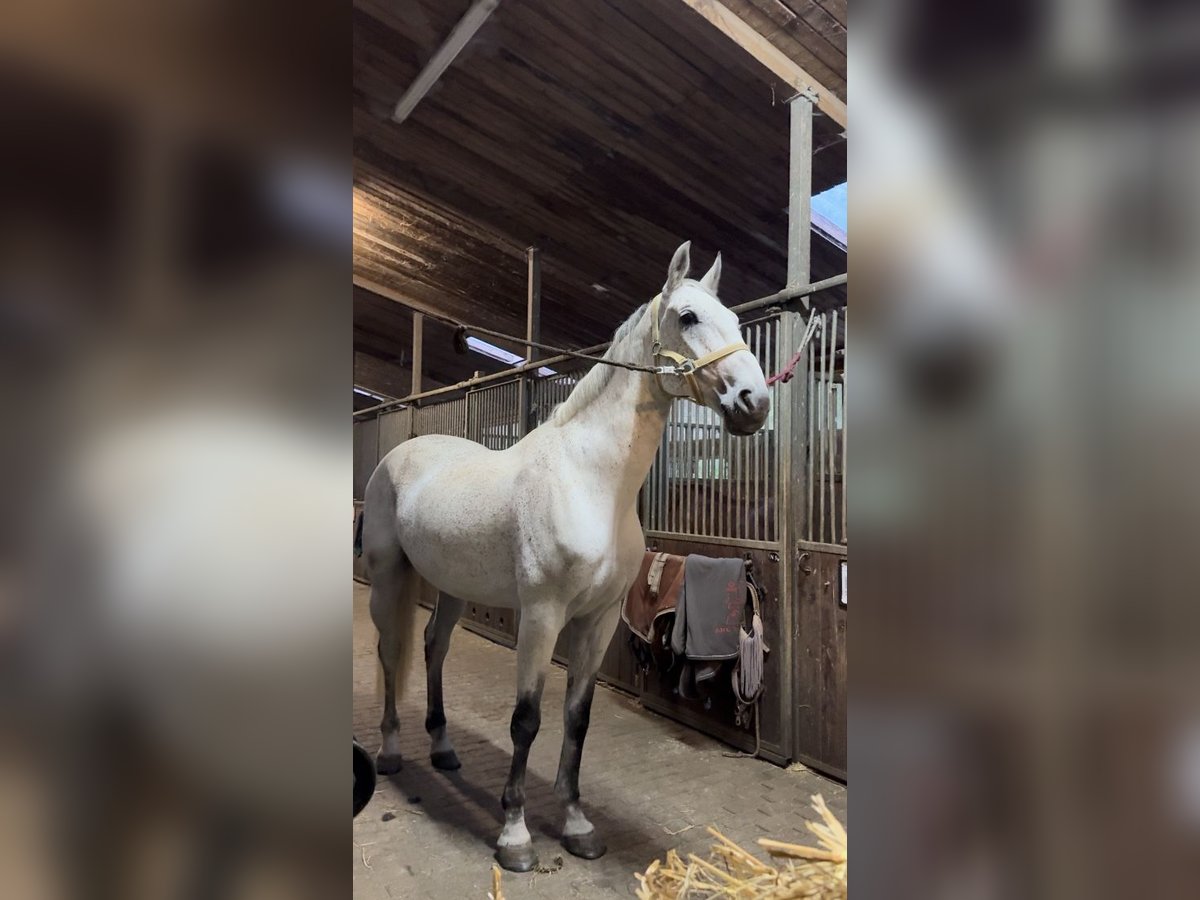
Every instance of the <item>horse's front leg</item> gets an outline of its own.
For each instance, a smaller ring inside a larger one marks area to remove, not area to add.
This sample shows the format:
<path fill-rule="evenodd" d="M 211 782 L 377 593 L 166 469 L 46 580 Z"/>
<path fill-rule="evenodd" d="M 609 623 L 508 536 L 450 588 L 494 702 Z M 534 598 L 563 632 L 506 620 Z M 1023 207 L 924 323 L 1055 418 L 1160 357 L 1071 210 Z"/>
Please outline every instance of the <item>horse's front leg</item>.
<path fill-rule="evenodd" d="M 510 726 L 513 748 L 511 769 L 501 800 L 505 815 L 505 824 L 497 844 L 496 859 L 505 869 L 518 872 L 531 871 L 538 861 L 525 821 L 525 776 L 529 752 L 540 726 L 541 697 L 554 646 L 563 621 L 561 611 L 551 605 L 535 606 L 523 604 L 517 642 L 518 668 L 516 703 Z"/>
<path fill-rule="evenodd" d="M 599 613 L 572 623 L 568 684 L 564 705 L 564 734 L 555 792 L 566 808 L 562 845 L 573 855 L 588 859 L 595 859 L 605 854 L 606 847 L 583 812 L 579 802 L 579 773 L 585 737 L 588 729 L 597 673 L 607 650 L 619 618 L 619 604 L 614 604 Z"/>

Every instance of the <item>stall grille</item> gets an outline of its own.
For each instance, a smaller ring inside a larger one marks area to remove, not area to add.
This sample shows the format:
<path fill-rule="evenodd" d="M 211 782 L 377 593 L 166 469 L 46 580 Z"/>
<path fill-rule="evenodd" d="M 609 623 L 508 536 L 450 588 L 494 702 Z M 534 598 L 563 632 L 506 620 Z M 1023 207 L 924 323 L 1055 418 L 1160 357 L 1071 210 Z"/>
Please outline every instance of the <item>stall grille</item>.
<path fill-rule="evenodd" d="M 493 450 L 503 450 L 515 444 L 523 434 L 519 416 L 521 383 L 519 379 L 470 391 L 467 396 L 467 437 Z"/>
<path fill-rule="evenodd" d="M 723 428 L 720 415 L 687 399 L 674 403 L 659 452 L 642 491 L 641 516 L 646 533 L 660 537 L 717 538 L 752 545 L 773 544 L 779 540 L 778 479 L 780 433 L 774 399 L 766 425 L 751 437 L 732 436 Z M 767 373 L 776 370 L 779 354 L 779 318 L 775 315 L 743 325 L 742 336 Z"/>
<path fill-rule="evenodd" d="M 801 538 L 813 542 L 843 545 L 847 543 L 844 467 L 846 433 L 844 377 L 845 313 L 835 309 L 819 315 L 820 323 L 802 361 L 807 411 L 806 508 L 801 525 Z"/>
<path fill-rule="evenodd" d="M 413 408 L 413 436 L 437 434 L 466 437 L 467 400 L 464 396 L 444 402 Z"/>

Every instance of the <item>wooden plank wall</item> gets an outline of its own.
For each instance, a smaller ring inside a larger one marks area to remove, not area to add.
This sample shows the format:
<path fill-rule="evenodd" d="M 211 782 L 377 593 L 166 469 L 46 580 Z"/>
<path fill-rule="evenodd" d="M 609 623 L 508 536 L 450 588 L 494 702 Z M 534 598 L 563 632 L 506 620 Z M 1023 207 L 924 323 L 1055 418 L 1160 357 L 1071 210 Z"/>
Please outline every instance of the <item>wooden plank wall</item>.
<path fill-rule="evenodd" d="M 843 555 L 811 551 L 793 555 L 792 564 L 796 567 L 798 588 L 794 679 L 795 689 L 794 755 L 796 759 L 822 771 L 845 779 L 847 763 L 847 665 L 846 642 L 848 612 L 839 603 L 839 567 Z"/>

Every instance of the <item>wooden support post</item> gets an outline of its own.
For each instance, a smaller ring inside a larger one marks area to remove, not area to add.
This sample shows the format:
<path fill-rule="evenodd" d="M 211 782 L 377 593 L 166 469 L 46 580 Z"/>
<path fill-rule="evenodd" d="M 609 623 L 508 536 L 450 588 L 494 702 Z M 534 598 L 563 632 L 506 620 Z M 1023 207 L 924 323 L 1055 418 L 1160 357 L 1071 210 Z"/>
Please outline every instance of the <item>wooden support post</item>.
<path fill-rule="evenodd" d="M 799 708 L 793 670 L 804 663 L 806 647 L 803 642 L 812 638 L 800 632 L 800 597 L 803 586 L 798 553 L 791 552 L 806 525 L 805 515 L 808 414 L 805 375 L 776 390 L 773 397 L 779 440 L 780 463 L 777 502 L 781 512 L 779 535 L 783 551 L 780 555 L 781 622 L 785 639 L 781 648 L 782 671 L 787 673 L 779 687 L 782 716 L 785 724 L 781 745 L 789 758 L 796 754 L 800 719 L 813 715 L 811 710 Z M 811 247 L 812 139 L 813 103 L 807 96 L 796 97 L 790 103 L 789 219 L 787 289 L 795 289 L 809 283 Z M 777 366 L 793 352 L 805 330 L 805 319 L 800 313 L 785 309 L 780 315 Z M 810 309 L 810 299 L 804 299 L 805 306 Z"/>
<path fill-rule="evenodd" d="M 813 139 L 812 123 L 813 105 L 807 97 L 799 96 L 790 101 L 790 112 L 789 221 L 787 287 L 794 288 L 807 284 L 810 276 L 811 238 L 812 153 Z M 806 308 L 810 305 L 808 299 L 804 300 Z"/>
<path fill-rule="evenodd" d="M 538 248 L 530 246 L 527 250 L 527 308 L 526 341 L 540 341 L 541 289 L 540 260 Z M 535 427 L 532 421 L 532 411 L 530 399 L 530 382 L 536 375 L 532 372 L 524 372 L 519 376 L 518 387 L 518 411 L 519 433 L 522 437 Z M 533 347 L 526 345 L 525 362 L 531 363 L 535 356 Z"/>
<path fill-rule="evenodd" d="M 526 339 L 530 341 L 541 342 L 541 289 L 540 256 L 538 248 L 530 246 L 527 250 L 527 316 Z M 527 345 L 525 360 L 530 363 L 534 357 L 534 348 Z"/>
<path fill-rule="evenodd" d="M 416 394 L 422 392 L 423 344 L 423 332 L 424 314 L 413 312 L 412 375 L 412 393 Z"/>

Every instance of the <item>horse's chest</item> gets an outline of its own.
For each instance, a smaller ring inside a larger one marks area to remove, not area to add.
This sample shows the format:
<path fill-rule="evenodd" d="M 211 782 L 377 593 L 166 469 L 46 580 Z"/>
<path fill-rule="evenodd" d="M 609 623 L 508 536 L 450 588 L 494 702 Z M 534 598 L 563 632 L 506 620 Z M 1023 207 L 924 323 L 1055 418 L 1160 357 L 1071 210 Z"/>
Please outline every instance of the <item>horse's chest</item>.
<path fill-rule="evenodd" d="M 592 589 L 607 590 L 623 578 L 629 563 L 623 545 L 628 543 L 622 529 L 611 516 L 581 514 L 557 523 L 555 528 L 530 535 L 526 558 L 528 562 L 527 574 L 533 582 L 555 583 L 573 592 L 587 592 Z"/>

